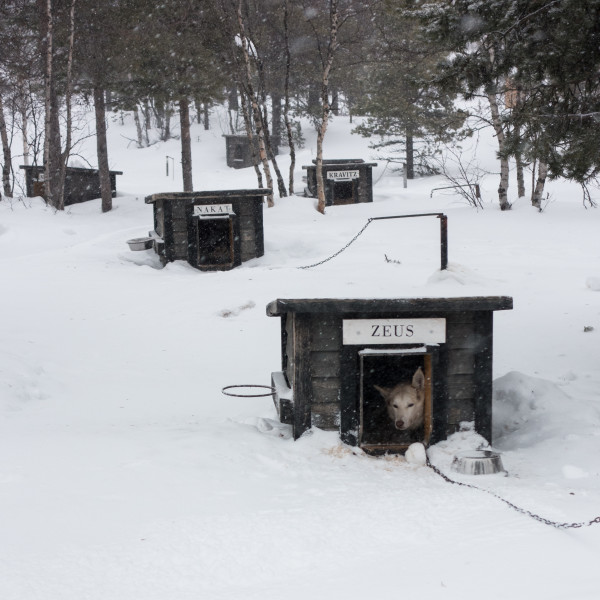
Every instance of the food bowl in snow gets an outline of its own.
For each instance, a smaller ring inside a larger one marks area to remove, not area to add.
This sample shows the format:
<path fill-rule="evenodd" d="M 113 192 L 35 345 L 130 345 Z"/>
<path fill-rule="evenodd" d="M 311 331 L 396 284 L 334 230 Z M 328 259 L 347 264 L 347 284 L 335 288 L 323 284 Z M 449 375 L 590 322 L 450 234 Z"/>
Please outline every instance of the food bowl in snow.
<path fill-rule="evenodd" d="M 127 243 L 129 246 L 130 250 L 134 251 L 138 251 L 145 250 L 152 248 L 153 242 L 153 238 L 149 237 L 142 237 L 140 238 L 136 238 L 128 240 Z"/>
<path fill-rule="evenodd" d="M 506 473 L 501 460 L 499 453 L 488 450 L 473 450 L 459 453 L 455 455 L 451 467 L 452 470 L 458 473 L 469 475 L 482 475 L 500 473 Z"/>

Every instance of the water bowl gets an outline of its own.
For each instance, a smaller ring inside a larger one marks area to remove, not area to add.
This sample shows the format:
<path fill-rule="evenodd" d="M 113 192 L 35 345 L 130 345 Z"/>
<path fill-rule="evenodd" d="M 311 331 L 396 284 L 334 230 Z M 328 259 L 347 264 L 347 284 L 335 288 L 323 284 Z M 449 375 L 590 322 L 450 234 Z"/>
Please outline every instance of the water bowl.
<path fill-rule="evenodd" d="M 506 473 L 501 460 L 499 453 L 488 450 L 473 450 L 459 453 L 455 455 L 451 467 L 452 471 L 462 474 L 469 475 L 483 475 L 499 473 Z"/>
<path fill-rule="evenodd" d="M 129 246 L 130 250 L 134 251 L 138 251 L 145 250 L 152 248 L 153 242 L 153 237 L 143 237 L 141 238 L 136 238 L 128 240 L 127 243 Z"/>

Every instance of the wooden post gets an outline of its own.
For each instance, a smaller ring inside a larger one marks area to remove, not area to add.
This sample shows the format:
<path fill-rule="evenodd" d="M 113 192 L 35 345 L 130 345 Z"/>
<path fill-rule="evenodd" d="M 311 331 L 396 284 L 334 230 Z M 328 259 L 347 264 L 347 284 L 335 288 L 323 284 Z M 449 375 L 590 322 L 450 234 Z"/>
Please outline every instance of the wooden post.
<path fill-rule="evenodd" d="M 294 356 L 293 367 L 292 387 L 294 396 L 293 434 L 294 440 L 300 437 L 311 428 L 311 395 L 310 350 L 310 315 L 302 313 L 296 313 L 292 315 L 293 322 L 292 329 L 293 341 L 292 351 Z"/>
<path fill-rule="evenodd" d="M 447 216 L 443 214 L 439 215 L 440 221 L 440 240 L 441 262 L 441 270 L 446 270 L 448 265 L 448 249 L 447 226 Z"/>

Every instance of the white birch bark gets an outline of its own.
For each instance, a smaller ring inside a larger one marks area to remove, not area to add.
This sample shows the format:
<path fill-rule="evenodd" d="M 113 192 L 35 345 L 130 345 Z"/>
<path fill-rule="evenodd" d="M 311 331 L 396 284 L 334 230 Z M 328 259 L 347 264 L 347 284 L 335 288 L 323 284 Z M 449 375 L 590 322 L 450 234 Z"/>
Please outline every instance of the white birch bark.
<path fill-rule="evenodd" d="M 500 161 L 500 181 L 498 189 L 499 201 L 501 210 L 508 210 L 511 206 L 508 200 L 509 170 L 509 166 L 508 159 L 503 152 L 505 148 L 505 135 L 500 116 L 498 102 L 495 92 L 489 92 L 487 95 L 491 110 L 492 124 L 496 134 L 499 150 L 501 156 Z"/>
<path fill-rule="evenodd" d="M 316 169 L 317 197 L 317 210 L 324 215 L 326 206 L 325 189 L 323 175 L 323 142 L 327 129 L 329 116 L 331 110 L 329 100 L 329 76 L 338 44 L 337 38 L 338 22 L 338 4 L 337 0 L 330 0 L 330 22 L 329 41 L 327 46 L 327 50 L 323 66 L 321 86 L 322 114 L 322 121 L 317 134 Z"/>
<path fill-rule="evenodd" d="M 537 208 L 541 210 L 543 192 L 548 171 L 548 164 L 540 159 L 538 169 L 538 174 L 532 198 L 532 205 Z"/>
<path fill-rule="evenodd" d="M 242 0 L 238 2 L 237 16 L 238 26 L 245 67 L 246 85 L 248 96 L 251 104 L 257 136 L 260 160 L 264 170 L 267 186 L 271 191 L 267 196 L 267 207 L 274 207 L 273 190 L 273 181 L 270 169 L 266 148 L 259 103 L 252 82 L 252 70 L 249 53 L 248 41 L 245 30 L 242 8 L 243 4 Z"/>

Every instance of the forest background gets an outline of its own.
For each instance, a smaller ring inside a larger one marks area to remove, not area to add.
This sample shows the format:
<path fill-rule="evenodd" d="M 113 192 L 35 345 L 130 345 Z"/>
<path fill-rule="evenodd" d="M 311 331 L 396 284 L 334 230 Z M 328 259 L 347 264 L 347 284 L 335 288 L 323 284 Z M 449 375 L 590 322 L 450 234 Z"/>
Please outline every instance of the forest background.
<path fill-rule="evenodd" d="M 2 0 L 0 7 L 0 130 L 2 145 L 2 193 L 9 198 L 15 193 L 15 162 L 45 166 L 45 200 L 58 210 L 64 209 L 65 167 L 77 163 L 76 149 L 83 133 L 72 110 L 75 103 L 93 103 L 96 117 L 97 157 L 104 213 L 112 208 L 106 137 L 107 111 L 133 111 L 137 128 L 136 146 L 151 145 L 150 129 L 156 128 L 162 141 L 172 136 L 171 120 L 178 119 L 184 192 L 193 190 L 190 124 L 195 119 L 208 127 L 210 106 L 224 103 L 228 108 L 230 133 L 242 132 L 251 139 L 258 187 L 266 186 L 282 197 L 294 193 L 295 148 L 302 143 L 301 118 L 309 116 L 317 131 L 316 167 L 323 161 L 323 142 L 331 115 L 340 113 L 366 116 L 357 129 L 380 147 L 382 158 L 402 164 L 409 179 L 420 173 L 446 170 L 438 152 L 442 144 L 455 145 L 479 127 L 494 127 L 499 165 L 498 200 L 501 210 L 509 210 L 509 161 L 515 161 L 519 197 L 525 196 L 524 166 L 532 171 L 531 203 L 541 209 L 546 178 L 565 178 L 581 185 L 584 205 L 594 205 L 588 186 L 594 183 L 600 167 L 600 0 L 508 0 L 436 2 L 373 0 L 166 0 L 157 5 L 143 0 L 115 0 L 98 4 L 89 0 Z M 468 200 L 476 205 L 477 173 L 461 162 L 457 150 L 458 172 L 452 183 L 463 185 Z M 275 156 L 278 145 L 288 145 L 291 159 L 289 174 L 281 173 Z M 318 211 L 325 212 L 325 200 L 321 169 L 317 168 Z M 461 100 L 480 99 L 464 108 Z M 22 140 L 22 153 L 15 151 L 17 139 Z"/>

